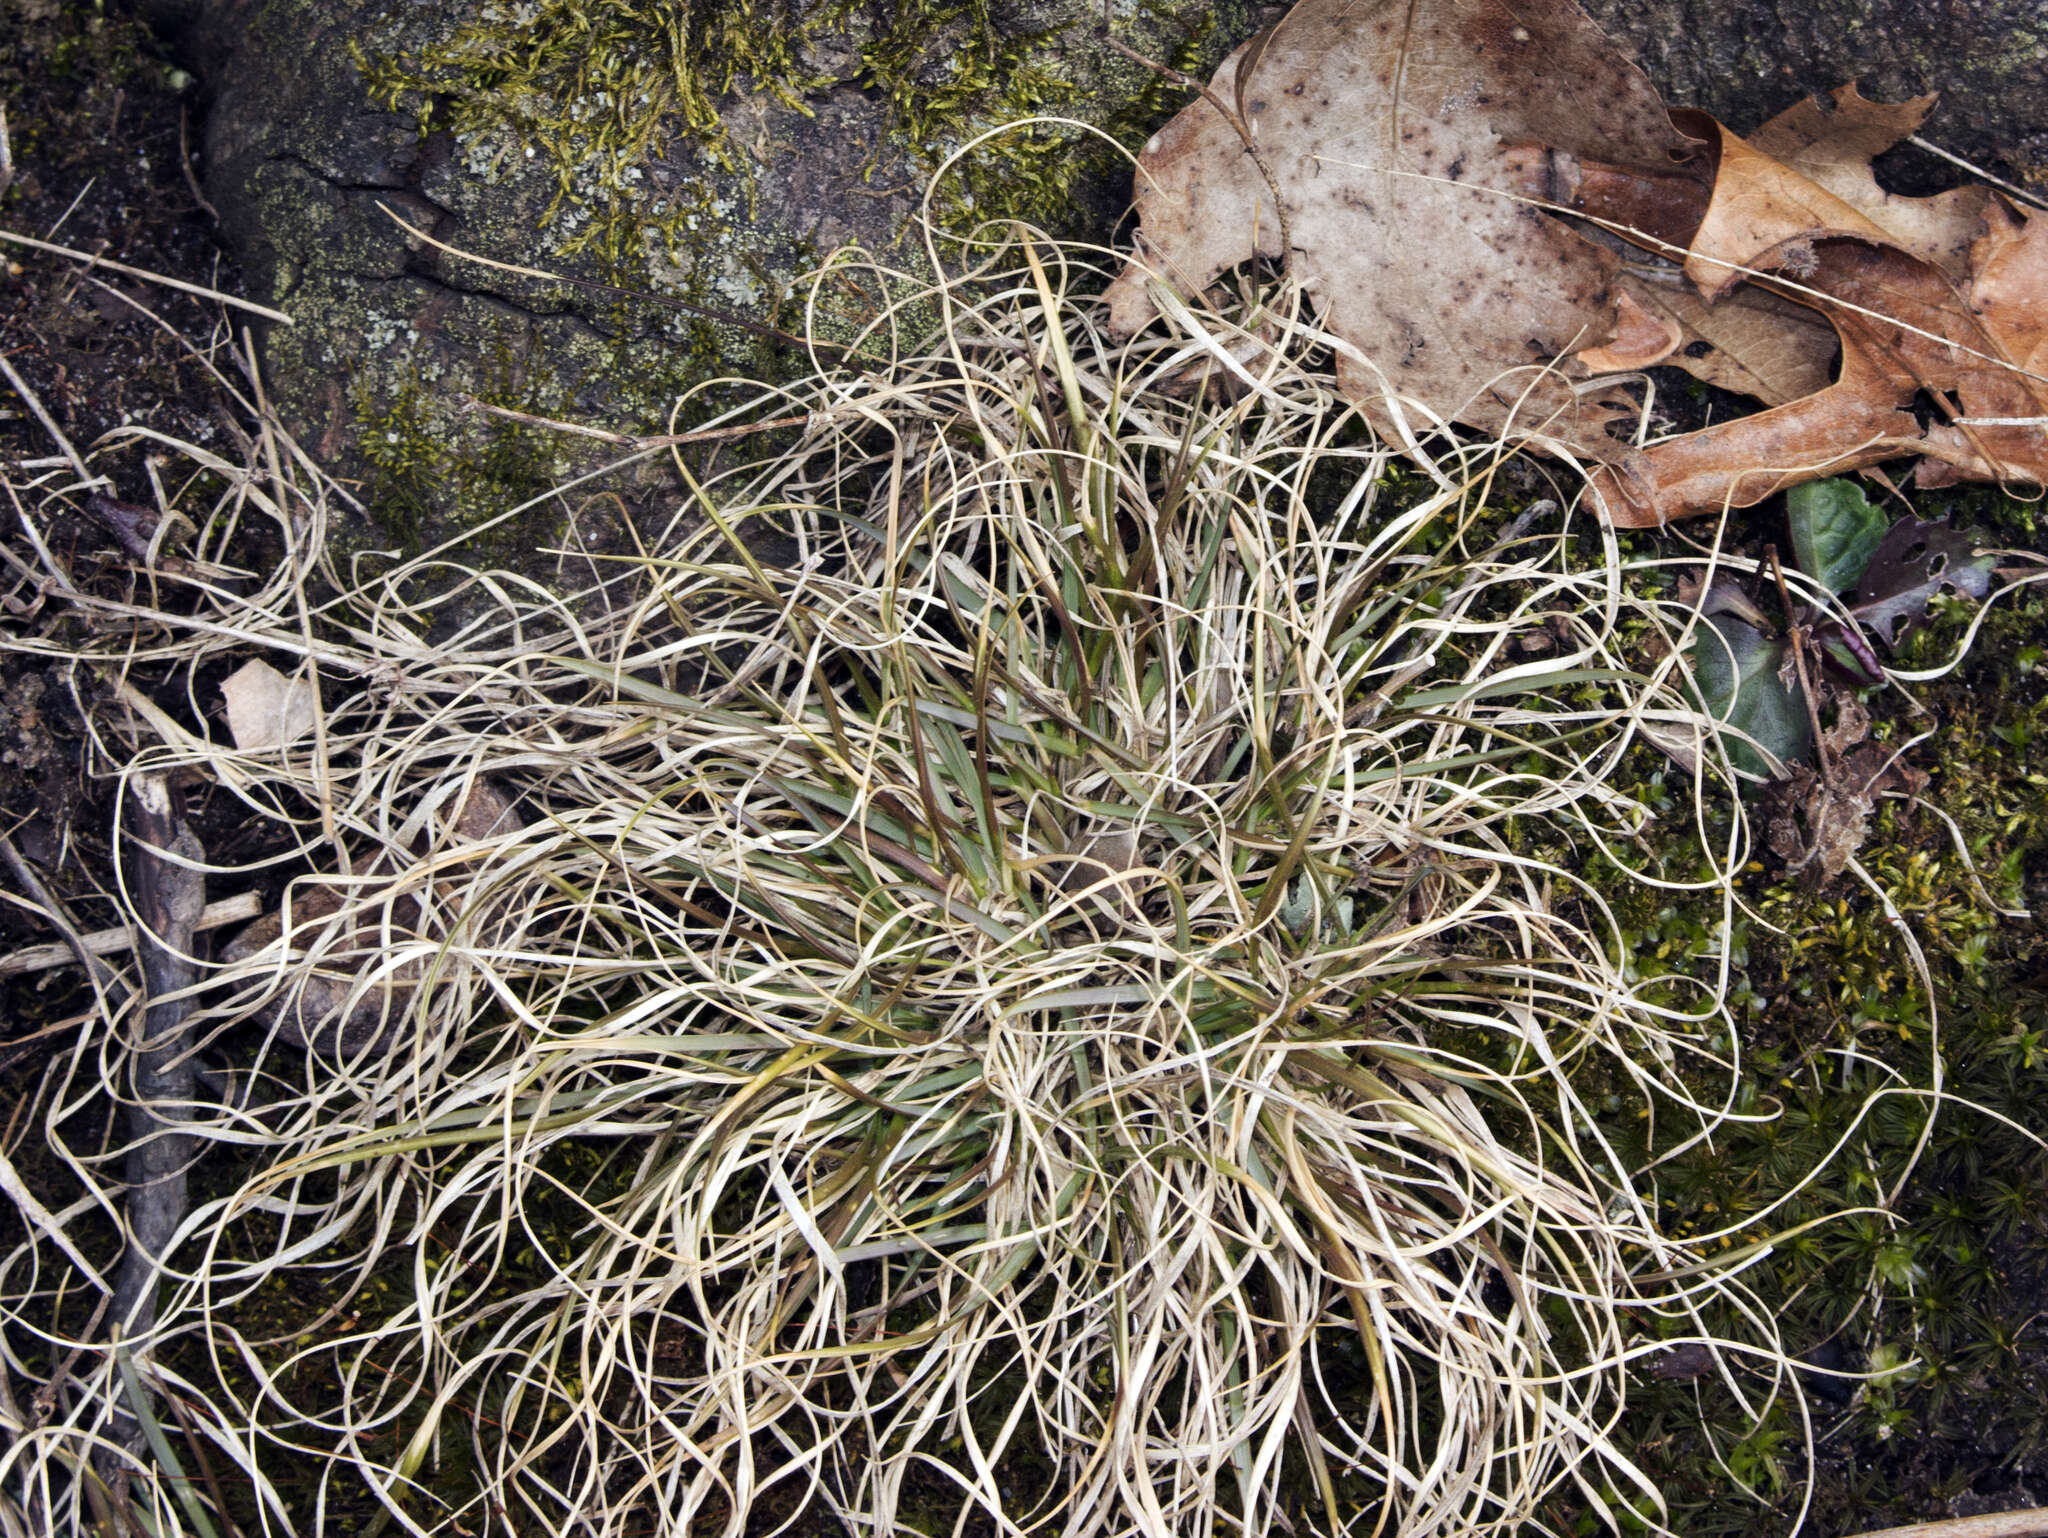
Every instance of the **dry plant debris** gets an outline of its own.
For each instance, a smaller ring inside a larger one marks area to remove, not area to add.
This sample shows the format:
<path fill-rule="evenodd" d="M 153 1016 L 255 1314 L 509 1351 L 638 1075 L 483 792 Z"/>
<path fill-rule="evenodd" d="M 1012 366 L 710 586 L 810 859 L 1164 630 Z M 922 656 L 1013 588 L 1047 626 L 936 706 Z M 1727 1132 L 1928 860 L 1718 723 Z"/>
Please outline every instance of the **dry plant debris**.
<path fill-rule="evenodd" d="M 1910 513 L 1891 524 L 1851 481 L 1836 479 L 1800 484 L 1786 498 L 1795 566 L 1780 567 L 1774 550 L 1759 567 L 1756 593 L 1727 572 L 1696 571 L 1681 578 L 1678 597 L 1701 619 L 1686 659 L 1706 713 L 1727 726 L 1724 744 L 1736 769 L 1756 779 L 1775 779 L 1761 797 L 1771 848 L 1795 871 L 1823 883 L 1841 875 L 1863 840 L 1876 798 L 1890 790 L 1917 796 L 1926 779 L 1895 749 L 1867 740 L 1870 719 L 1861 695 L 1888 678 L 1872 641 L 1890 649 L 1944 591 L 1982 600 L 1991 592 L 1995 558 L 1943 520 L 1925 521 Z M 1697 767 L 1693 743 L 1656 737 L 1682 765 Z M 2039 581 L 2040 572 L 2017 568 L 2007 576 Z M 1788 568 L 1799 581 L 1800 602 L 1784 577 Z"/>
<path fill-rule="evenodd" d="M 237 748 L 247 751 L 288 747 L 314 730 L 317 702 L 311 682 L 303 676 L 288 678 L 261 658 L 252 659 L 225 680 L 221 686 L 230 734 Z"/>
<path fill-rule="evenodd" d="M 1210 90 L 1147 146 L 1138 174 L 1139 248 L 1114 290 L 1114 323 L 1126 333 L 1151 319 L 1159 281 L 1191 293 L 1255 254 L 1280 260 L 1329 315 L 1348 397 L 1399 441 L 1448 420 L 1592 463 L 1595 504 L 1617 526 L 1644 527 L 1753 504 L 1790 485 L 1914 454 L 1922 486 L 1971 479 L 2034 487 L 2048 481 L 2048 220 L 1984 187 L 1913 199 L 1882 191 L 1870 161 L 1916 131 L 1933 98 L 1885 106 L 1845 85 L 1828 105 L 1803 102 L 1744 139 L 1699 112 L 1666 113 L 1651 87 L 1569 0 L 1510 6 L 1494 0 L 1307 0 L 1222 65 Z M 1620 386 L 1629 373 L 1664 362 L 1761 399 L 1770 410 L 1644 447 L 1620 430 L 1640 412 Z M 1932 401 L 1930 425 L 1914 416 L 1916 396 Z"/>
<path fill-rule="evenodd" d="M 1709 1338 L 1701 1311 L 1731 1306 L 1761 1395 L 1797 1392 L 1790 1361 L 1742 1280 L 1750 1231 L 1663 1233 L 1647 1183 L 1602 1128 L 1610 1113 L 1708 1137 L 1729 1113 L 1726 980 L 1709 969 L 1680 1000 L 1633 974 L 1615 919 L 1579 871 L 1517 851 L 1515 826 L 1629 859 L 1650 812 L 1615 791 L 1617 764 L 1650 729 L 1691 739 L 1699 798 L 1729 785 L 1725 754 L 1679 660 L 1693 612 L 1549 501 L 1511 519 L 1487 504 L 1502 448 L 1444 446 L 1419 497 L 1387 490 L 1399 443 L 1347 438 L 1330 334 L 1285 291 L 1231 313 L 1180 304 L 1168 333 L 1113 340 L 1077 252 L 1014 246 L 936 296 L 904 280 L 903 315 L 943 309 L 947 329 L 879 372 L 838 366 L 732 409 L 730 425 L 803 417 L 803 436 L 732 438 L 710 463 L 664 445 L 684 498 L 673 517 L 567 594 L 435 556 L 337 570 L 322 539 L 333 486 L 245 395 L 243 459 L 132 432 L 88 450 L 188 460 L 154 606 L 47 587 L 97 620 L 6 640 L 105 680 L 98 731 L 124 768 L 214 787 L 307 863 L 284 910 L 203 967 L 186 1022 L 200 1084 L 175 1135 L 245 1162 L 195 1204 L 162 1254 L 157 1318 L 121 1360 L 90 1346 L 32 1447 L 28 1504 L 57 1526 L 89 1520 L 95 1487 L 72 1476 L 117 1417 L 164 1404 L 277 1526 L 304 1524 L 283 1484 L 376 1503 L 408 1532 L 657 1528 L 731 1533 L 783 1495 L 813 1518 L 894 1531 L 920 1469 L 951 1482 L 964 1506 L 1077 1535 L 1299 1531 L 1289 1458 L 1307 1467 L 1317 1525 L 1422 1535 L 1517 1532 L 1550 1501 L 1623 1500 L 1654 1530 L 1661 1508 L 1618 1436 L 1636 1364 Z M 321 730 L 272 742 L 169 716 L 137 682 L 194 698 L 252 659 L 318 688 Z M 62 1235 L 36 1230 L 0 1260 L 0 1307 L 24 1322 L 83 1285 Z M 131 1012 L 54 1059 L 39 1099 L 119 1081 L 142 1048 Z M 132 1491 L 160 1532 L 209 1495 L 123 1446 Z M 277 1340 L 261 1297 L 324 1276 L 334 1319 Z M 1751 842 L 1739 817 L 1702 881 L 1728 923 Z M 257 523 L 280 532 L 281 566 L 206 581 Z M 152 1395 L 185 1347 L 228 1364 L 198 1392 Z M 31 520 L 58 517 L 79 489 L 55 471 L 24 499 Z M 66 1144 L 67 1168 L 111 1206 L 109 1156 Z M 1207 359 L 1238 389 L 1151 391 Z M 456 1491 L 428 1460 L 461 1439 L 475 1483 Z M 1045 1482 L 1005 1492 L 1004 1458 L 1030 1448 Z M 205 873 L 217 891 L 252 876 L 216 852 Z"/>

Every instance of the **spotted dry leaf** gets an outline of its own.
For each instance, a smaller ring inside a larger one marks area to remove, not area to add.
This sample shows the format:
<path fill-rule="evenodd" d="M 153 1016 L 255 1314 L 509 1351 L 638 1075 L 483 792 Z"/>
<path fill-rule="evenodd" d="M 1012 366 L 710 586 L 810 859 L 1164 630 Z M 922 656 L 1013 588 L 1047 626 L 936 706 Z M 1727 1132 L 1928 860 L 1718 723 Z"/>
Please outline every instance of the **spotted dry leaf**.
<path fill-rule="evenodd" d="M 1113 329 L 1128 335 L 1154 316 L 1151 281 L 1192 293 L 1256 254 L 1286 261 L 1339 340 L 1339 387 L 1384 427 L 1396 412 L 1547 441 L 1599 460 L 1626 458 L 1628 451 L 1604 426 L 1633 407 L 1571 387 L 1595 372 L 1576 355 L 1626 339 L 1615 315 L 1622 255 L 1529 204 L 1523 190 L 1555 161 L 1589 157 L 1657 178 L 1683 172 L 1698 146 L 1675 129 L 1650 83 L 1570 0 L 1303 0 L 1279 24 L 1225 60 L 1206 96 L 1179 114 L 1144 150 L 1135 194 L 1140 226 L 1135 257 L 1109 293 Z"/>
<path fill-rule="evenodd" d="M 1282 260 L 1320 307 L 1339 346 L 1339 387 L 1381 427 L 1452 420 L 1592 461 L 1592 503 L 1614 524 L 1636 528 L 1752 504 L 1790 485 L 1915 454 L 1923 486 L 1970 478 L 2040 486 L 2048 468 L 2048 221 L 1979 188 L 1914 199 L 1884 192 L 1870 162 L 1919 127 L 1933 99 L 1883 105 L 1846 86 L 1827 103 L 1803 102 L 1744 139 L 1700 113 L 1666 113 L 1651 87 L 1569 0 L 1510 8 L 1493 0 L 1303 0 L 1284 20 L 1228 59 L 1207 92 L 1146 147 L 1137 184 L 1138 251 L 1110 293 L 1112 328 L 1128 334 L 1152 318 L 1154 281 L 1192 292 L 1256 255 Z M 1634 404 L 1600 380 L 1667 363 L 1764 401 L 1768 410 L 1633 452 L 1610 429 Z M 1931 398 L 1941 419 L 1927 426 L 1911 408 Z M 1577 229 L 1543 208 L 1589 215 Z"/>

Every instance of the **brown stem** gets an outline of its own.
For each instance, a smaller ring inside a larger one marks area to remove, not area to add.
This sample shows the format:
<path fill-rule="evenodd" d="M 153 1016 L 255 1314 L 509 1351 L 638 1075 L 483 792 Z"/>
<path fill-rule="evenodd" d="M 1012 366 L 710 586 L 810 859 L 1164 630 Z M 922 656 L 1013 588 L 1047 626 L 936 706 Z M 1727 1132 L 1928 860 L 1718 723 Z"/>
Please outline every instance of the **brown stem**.
<path fill-rule="evenodd" d="M 2048 1538 L 2048 1510 L 2030 1509 L 1934 1521 L 1866 1532 L 1856 1538 Z"/>
<path fill-rule="evenodd" d="M 1832 786 L 1834 778 L 1831 754 L 1821 727 L 1817 705 L 1805 656 L 1805 626 L 1794 621 L 1794 611 L 1775 546 L 1766 546 L 1765 552 L 1779 593 L 1792 651 L 1796 674 L 1814 742 L 1815 752 L 1823 784 Z"/>
<path fill-rule="evenodd" d="M 164 775 L 143 773 L 131 781 L 125 811 L 146 1009 L 132 1059 L 134 1098 L 125 1115 L 130 1145 L 124 1168 L 128 1241 L 116 1290 L 114 1324 L 125 1341 L 147 1336 L 154 1323 L 159 1268 L 186 1210 L 186 1176 L 196 1142 L 182 1127 L 190 1121 L 197 1079 L 187 1043 L 188 991 L 198 978 L 191 952 L 196 925 L 204 909 L 203 847 L 186 826 L 177 799 Z"/>

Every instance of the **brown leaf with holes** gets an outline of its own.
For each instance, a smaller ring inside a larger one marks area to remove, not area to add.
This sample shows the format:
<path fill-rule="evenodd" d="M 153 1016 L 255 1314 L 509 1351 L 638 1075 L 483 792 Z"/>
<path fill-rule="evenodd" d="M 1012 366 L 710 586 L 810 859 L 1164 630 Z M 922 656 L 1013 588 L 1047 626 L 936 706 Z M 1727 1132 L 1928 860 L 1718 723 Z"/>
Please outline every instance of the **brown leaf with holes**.
<path fill-rule="evenodd" d="M 1135 257 L 1109 293 L 1112 329 L 1128 335 L 1154 318 L 1153 281 L 1190 295 L 1254 255 L 1285 259 L 1339 341 L 1339 385 L 1380 427 L 1448 420 L 1570 449 L 1595 460 L 1626 460 L 1631 452 L 1605 428 L 1633 406 L 1572 388 L 1593 373 L 1578 353 L 1612 346 L 1625 361 L 1675 339 L 1647 307 L 1615 316 L 1622 254 L 1528 204 L 1523 189 L 1548 182 L 1554 162 L 1588 158 L 1629 168 L 1655 182 L 1678 174 L 1698 146 L 1675 129 L 1651 85 L 1569 0 L 1303 0 L 1280 23 L 1224 61 L 1205 97 L 1184 110 L 1145 148 L 1134 193 L 1140 224 Z"/>

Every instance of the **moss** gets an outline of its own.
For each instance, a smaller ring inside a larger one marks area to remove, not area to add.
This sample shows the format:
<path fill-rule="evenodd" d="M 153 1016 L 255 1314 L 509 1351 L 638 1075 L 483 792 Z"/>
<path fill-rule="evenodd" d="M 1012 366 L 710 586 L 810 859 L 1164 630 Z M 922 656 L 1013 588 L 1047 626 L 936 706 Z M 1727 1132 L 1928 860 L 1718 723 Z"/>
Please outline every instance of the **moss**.
<path fill-rule="evenodd" d="M 650 230 L 683 244 L 692 217 L 703 212 L 703 196 L 666 197 L 645 178 L 645 166 L 676 137 L 690 138 L 708 163 L 731 171 L 739 164 L 715 101 L 743 75 L 787 105 L 799 106 L 804 92 L 832 83 L 829 75 L 804 73 L 798 59 L 799 20 L 785 7 L 764 15 L 748 0 L 673 5 L 660 0 L 523 0 L 510 4 L 489 0 L 475 19 L 407 54 L 381 53 L 358 42 L 352 51 L 372 97 L 394 110 L 412 104 L 423 136 L 444 126 L 466 145 L 476 168 L 495 173 L 508 158 L 542 153 L 555 177 L 556 191 L 543 219 L 555 223 L 566 209 L 595 216 L 573 220 L 560 249 L 570 255 L 592 246 L 616 269 L 638 254 Z"/>
<path fill-rule="evenodd" d="M 1817 1524 L 1848 1531 L 1947 1513 L 1943 1503 L 1974 1480 L 2006 1478 L 2048 1440 L 2040 1383 L 2048 1361 L 2017 1329 L 2048 1298 L 2048 1236 L 2034 1217 L 2048 1188 L 2048 1156 L 2025 1134 L 2048 1087 L 2048 1006 L 2038 982 L 2036 922 L 1999 914 L 2029 895 L 2038 908 L 2048 873 L 2048 784 L 2030 755 L 2048 714 L 2038 658 L 2048 601 L 2003 600 L 1958 672 L 1919 691 L 1930 714 L 1916 715 L 1893 696 L 1887 729 L 1896 740 L 1933 730 L 1913 756 L 1933 777 L 1925 804 L 1885 803 L 1860 858 L 1917 938 L 1933 976 L 1931 999 L 1882 902 L 1851 879 L 1816 892 L 1761 858 L 1745 872 L 1740 895 L 1749 914 L 1723 932 L 1718 904 L 1638 887 L 1604 859 L 1577 867 L 1613 905 L 1637 973 L 1674 1005 L 1728 953 L 1739 1036 L 1702 1043 L 1724 1055 L 1740 1047 L 1734 1109 L 1753 1120 L 1725 1125 L 1708 1144 L 1675 1152 L 1676 1119 L 1652 1140 L 1616 1099 L 1601 1130 L 1637 1162 L 1671 1151 L 1655 1172 L 1662 1219 L 1674 1234 L 1728 1230 L 1728 1244 L 1786 1234 L 1747 1275 L 1761 1311 L 1781 1324 L 1789 1348 L 1844 1370 L 1903 1368 L 1845 1408 L 1814 1397 L 1817 1422 L 1832 1433 L 1814 1493 Z M 1751 1532 L 1791 1517 L 1803 1492 L 1797 1415 L 1783 1402 L 1753 1422 L 1713 1382 L 1642 1382 L 1627 1427 L 1643 1464 L 1667 1486 L 1676 1530 L 1701 1535 Z M 1905 642 L 1898 666 L 1926 668 L 1954 653 L 1973 606 L 1955 603 Z M 1665 830 L 1642 856 L 1656 876 L 1684 880 L 1705 873 L 1700 835 Z M 1653 809 L 1678 810 L 1663 764 L 1646 750 L 1624 767 L 1615 787 Z M 1970 497 L 1979 526 L 2014 528 L 2031 510 Z M 1935 1081 L 1937 1056 L 1952 1100 L 1930 1124 L 1923 1088 Z M 1953 817 L 1985 885 L 1978 886 L 1935 807 Z M 1589 1505 L 1552 1513 L 1565 1531 L 1596 1521 Z M 1727 806 L 1708 819 L 1707 839 L 1726 834 Z M 1807 1379 L 1808 1396 L 1836 1389 L 1837 1380 Z M 1648 1332 L 1694 1326 L 1643 1319 Z M 1761 1404 L 1767 1385 L 1753 1373 L 1748 1385 Z M 1742 1328 L 1729 1313 L 1708 1323 Z"/>
<path fill-rule="evenodd" d="M 607 416 L 631 428 L 659 432 L 679 391 L 704 374 L 723 353 L 718 339 L 701 335 L 653 344 L 624 331 L 580 336 L 564 358 L 553 350 L 537 359 L 531 341 L 507 325 L 457 379 L 427 377 L 416 350 L 402 347 L 353 376 L 349 407 L 363 465 L 357 493 L 370 522 L 369 540 L 343 540 L 343 549 L 367 542 L 407 557 L 449 538 L 466 535 L 465 558 L 481 565 L 523 569 L 534 564 L 536 553 L 559 545 L 566 501 L 544 494 L 619 451 L 476 408 L 493 406 L 554 420 L 579 414 L 566 378 L 586 376 L 630 382 L 609 394 Z M 605 482 L 612 498 L 639 490 L 630 474 Z M 502 515 L 531 501 L 540 503 L 516 519 L 500 522 Z"/>
<path fill-rule="evenodd" d="M 886 102 L 890 144 L 870 156 L 868 178 L 887 178 L 905 165 L 927 175 L 963 144 L 991 128 L 1041 115 L 1068 115 L 1133 148 L 1179 103 L 1179 88 L 1087 39 L 1093 8 L 1058 8 L 1038 23 L 998 17 L 984 0 L 911 0 L 901 5 L 842 0 L 816 7 L 720 0 L 674 5 L 648 0 L 491 0 L 450 34 L 408 47 L 359 39 L 354 56 L 375 101 L 415 114 L 423 135 L 444 127 L 461 142 L 471 167 L 491 175 L 530 157 L 546 160 L 555 190 L 544 216 L 564 256 L 592 251 L 616 272 L 631 272 L 643 258 L 677 262 L 733 223 L 719 174 L 744 178 L 755 159 L 776 152 L 757 119 L 734 120 L 730 108 L 739 96 L 753 96 L 806 116 L 819 93 L 847 86 Z M 946 193 L 947 211 L 1069 229 L 1087 202 L 1081 191 L 1118 163 L 1115 149 L 1068 126 L 1040 123 L 996 138 Z M 1246 26 L 1243 6 L 1177 8 L 1149 0 L 1137 15 L 1138 40 L 1176 69 L 1205 73 Z M 679 183 L 649 173 L 683 146 L 687 170 Z"/>
<path fill-rule="evenodd" d="M 1096 7 L 1065 0 L 998 13 L 980 0 L 834 0 L 814 6 L 763 0 L 487 0 L 464 18 L 372 3 L 356 33 L 352 79 L 320 82 L 321 97 L 369 94 L 410 121 L 416 148 L 392 150 L 414 223 L 441 224 L 468 250 L 613 282 L 641 297 L 592 302 L 589 290 L 500 277 L 416 244 L 403 251 L 377 203 L 390 193 L 335 186 L 289 154 L 264 157 L 266 237 L 278 254 L 276 294 L 304 323 L 271 338 L 271 363 L 288 419 L 364 485 L 378 542 L 416 550 L 493 516 L 492 491 L 524 492 L 496 471 L 502 432 L 457 411 L 451 397 L 466 393 L 539 413 L 629 430 L 660 429 L 679 396 L 725 374 L 773 382 L 809 366 L 802 352 L 763 341 L 761 325 L 845 341 L 885 310 L 900 333 L 928 319 L 882 291 L 881 264 L 842 266 L 814 290 L 796 281 L 842 242 L 880 250 L 912 230 L 920 183 L 981 132 L 1025 117 L 1065 113 L 1134 148 L 1181 103 L 1179 87 L 1099 46 Z M 1114 145 L 1074 125 L 1039 122 L 998 134 L 950 167 L 933 198 L 941 226 L 965 232 L 990 219 L 1100 235 L 1128 195 L 1128 168 Z M 1174 68 L 1203 73 L 1250 24 L 1242 7 L 1151 0 L 1118 18 L 1119 34 Z M 552 542 L 530 519 L 498 530 L 484 556 L 531 568 L 521 553 Z M 571 440 L 521 447 L 569 473 L 595 462 Z M 916 287 L 923 253 L 913 241 L 884 258 Z M 495 358 L 516 357 L 524 377 L 506 391 Z M 686 427 L 711 401 L 703 396 L 683 414 Z"/>
<path fill-rule="evenodd" d="M 360 439 L 371 473 L 362 499 L 372 521 L 389 544 L 408 556 L 419 553 L 426 532 L 444 523 L 468 528 L 545 492 L 561 469 L 561 460 L 537 428 L 488 416 L 470 433 L 448 431 L 445 407 L 415 380 L 407 380 L 393 398 L 382 402 L 362 395 L 359 408 Z M 534 404 L 526 391 L 502 390 L 478 395 L 491 404 L 530 410 Z"/>

